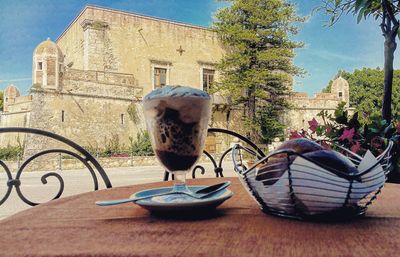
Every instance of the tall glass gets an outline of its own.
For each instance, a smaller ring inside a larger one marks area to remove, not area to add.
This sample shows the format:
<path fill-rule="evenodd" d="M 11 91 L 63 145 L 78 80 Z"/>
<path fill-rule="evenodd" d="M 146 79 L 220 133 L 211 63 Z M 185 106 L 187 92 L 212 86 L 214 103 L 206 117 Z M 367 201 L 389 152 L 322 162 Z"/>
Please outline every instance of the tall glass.
<path fill-rule="evenodd" d="M 190 190 L 186 187 L 185 180 L 186 174 L 191 170 L 202 154 L 207 134 L 208 125 L 211 114 L 211 99 L 207 93 L 203 91 L 188 87 L 178 86 L 166 86 L 162 88 L 154 90 L 144 98 L 143 103 L 145 120 L 154 152 L 160 162 L 168 172 L 174 175 L 175 181 L 173 191 L 179 191 Z"/>

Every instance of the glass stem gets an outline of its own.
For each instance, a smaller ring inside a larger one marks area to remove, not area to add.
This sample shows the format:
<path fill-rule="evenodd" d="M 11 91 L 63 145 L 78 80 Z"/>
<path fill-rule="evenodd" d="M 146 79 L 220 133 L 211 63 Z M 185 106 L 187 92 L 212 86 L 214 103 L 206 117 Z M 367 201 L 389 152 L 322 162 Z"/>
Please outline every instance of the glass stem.
<path fill-rule="evenodd" d="M 174 184 L 173 191 L 178 192 L 186 191 L 190 191 L 188 187 L 186 185 L 186 171 L 181 171 L 177 172 L 174 172 Z"/>

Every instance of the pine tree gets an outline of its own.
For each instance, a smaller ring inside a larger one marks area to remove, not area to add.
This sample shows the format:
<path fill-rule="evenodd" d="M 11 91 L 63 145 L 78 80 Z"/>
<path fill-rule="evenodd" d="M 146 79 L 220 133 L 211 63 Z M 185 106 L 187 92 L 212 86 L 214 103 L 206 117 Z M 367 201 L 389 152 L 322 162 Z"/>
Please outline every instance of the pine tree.
<path fill-rule="evenodd" d="M 283 132 L 282 116 L 288 104 L 285 98 L 292 83 L 292 76 L 301 74 L 302 70 L 295 66 L 292 61 L 294 57 L 294 49 L 302 46 L 301 43 L 292 41 L 290 36 L 298 32 L 297 23 L 305 20 L 297 15 L 295 6 L 284 0 L 228 0 L 229 6 L 218 11 L 215 17 L 214 27 L 218 33 L 221 41 L 225 47 L 226 53 L 218 66 L 223 79 L 215 87 L 215 91 L 229 94 L 233 105 L 239 105 L 244 107 L 247 121 L 248 132 L 251 139 L 268 143 L 276 136 L 280 136 Z"/>

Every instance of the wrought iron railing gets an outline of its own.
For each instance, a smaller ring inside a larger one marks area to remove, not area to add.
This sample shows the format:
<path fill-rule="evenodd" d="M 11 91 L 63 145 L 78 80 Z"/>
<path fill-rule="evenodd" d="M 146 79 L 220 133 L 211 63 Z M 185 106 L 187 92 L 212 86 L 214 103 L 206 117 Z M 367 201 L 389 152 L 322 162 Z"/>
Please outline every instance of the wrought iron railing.
<path fill-rule="evenodd" d="M 0 199 L 0 206 L 8 199 L 14 187 L 17 194 L 22 201 L 32 206 L 40 204 L 29 199 L 21 192 L 21 176 L 30 163 L 42 156 L 49 154 L 56 153 L 68 155 L 80 161 L 88 170 L 93 180 L 94 190 L 99 190 L 99 185 L 98 174 L 100 175 L 106 187 L 111 189 L 112 185 L 105 171 L 95 158 L 89 152 L 79 145 L 71 140 L 57 134 L 39 129 L 16 127 L 11 127 L 7 128 L 0 128 L 0 134 L 5 133 L 17 133 L 34 134 L 47 137 L 63 143 L 75 150 L 76 152 L 60 148 L 44 150 L 34 154 L 21 163 L 18 167 L 14 178 L 10 169 L 4 161 L 0 160 L 0 165 L 4 170 L 7 177 L 5 194 Z M 248 151 L 259 158 L 261 158 L 265 156 L 261 149 L 247 138 L 235 132 L 229 130 L 217 128 L 211 128 L 207 131 L 210 133 L 219 133 L 238 138 L 240 141 L 249 146 Z M 216 177 L 223 177 L 223 169 L 222 165 L 224 160 L 232 150 L 231 147 L 221 154 L 219 159 L 206 151 L 203 152 L 213 165 L 214 172 Z M 64 180 L 60 174 L 56 172 L 46 172 L 41 178 L 42 184 L 47 184 L 49 176 L 57 179 L 59 183 L 58 191 L 51 200 L 53 200 L 61 197 L 64 191 L 65 184 Z M 196 178 L 197 173 L 205 174 L 206 169 L 201 165 L 196 165 L 192 171 L 192 178 Z M 164 180 L 169 180 L 169 173 L 165 171 Z"/>
<path fill-rule="evenodd" d="M 47 154 L 58 153 L 66 154 L 75 158 L 85 165 L 85 166 L 89 171 L 93 180 L 94 190 L 99 190 L 99 183 L 96 172 L 100 175 L 106 187 L 111 189 L 112 185 L 105 171 L 94 157 L 82 147 L 74 142 L 64 137 L 51 132 L 38 129 L 15 127 L 11 127 L 7 128 L 0 128 L 0 134 L 5 133 L 19 133 L 34 134 L 48 137 L 65 144 L 74 149 L 77 152 L 73 152 L 69 150 L 61 149 L 51 149 L 38 152 L 27 159 L 22 163 L 18 169 L 14 178 L 7 164 L 0 159 L 0 164 L 4 170 L 7 176 L 7 190 L 3 197 L 0 200 L 0 205 L 2 205 L 9 197 L 14 187 L 20 199 L 24 202 L 32 206 L 40 204 L 29 200 L 21 191 L 21 175 L 26 167 L 34 160 L 39 157 Z M 41 177 L 42 184 L 47 184 L 47 180 L 49 177 L 53 177 L 57 179 L 59 183 L 58 191 L 52 200 L 59 198 L 64 193 L 64 181 L 61 175 L 55 172 L 48 172 Z"/>
<path fill-rule="evenodd" d="M 233 131 L 225 129 L 217 128 L 209 128 L 207 133 L 219 133 L 227 135 L 238 138 L 241 142 L 246 144 L 250 147 L 245 147 L 250 154 L 254 155 L 258 159 L 265 157 L 264 153 L 257 145 L 247 138 Z M 210 153 L 205 150 L 203 152 L 211 162 L 213 166 L 216 177 L 224 177 L 223 172 L 224 171 L 222 165 L 225 158 L 232 150 L 232 146 L 222 153 L 222 154 L 217 161 Z M 200 171 L 203 176 L 207 170 L 201 165 L 196 165 L 192 171 L 192 178 L 196 178 L 196 172 Z M 164 181 L 167 181 L 169 178 L 169 172 L 165 171 L 164 176 Z"/>

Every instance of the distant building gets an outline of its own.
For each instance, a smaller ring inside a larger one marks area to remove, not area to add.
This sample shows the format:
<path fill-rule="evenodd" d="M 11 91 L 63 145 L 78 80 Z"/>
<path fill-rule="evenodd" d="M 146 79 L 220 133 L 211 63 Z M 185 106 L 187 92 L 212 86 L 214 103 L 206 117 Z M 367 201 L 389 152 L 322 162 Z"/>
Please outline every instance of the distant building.
<path fill-rule="evenodd" d="M 0 123 L 1 127 L 28 127 L 30 118 L 32 103 L 32 95 L 21 96 L 19 91 L 17 87 L 11 84 L 6 87 L 3 93 L 3 112 L 0 113 Z M 2 134 L 0 137 L 0 146 L 15 145 L 18 143 L 23 144 L 24 140 L 24 135 L 12 134 Z"/>
<path fill-rule="evenodd" d="M 314 97 L 310 97 L 304 92 L 294 92 L 290 93 L 289 98 L 289 102 L 293 105 L 291 110 L 288 113 L 285 120 L 289 130 L 307 129 L 309 126 L 308 122 L 314 118 L 322 122 L 321 118 L 316 115 L 324 110 L 332 115 L 340 102 L 346 102 L 346 107 L 352 111 L 352 108 L 349 108 L 349 84 L 344 78 L 340 77 L 333 81 L 331 88 L 331 92 L 327 93 L 317 93 Z"/>

